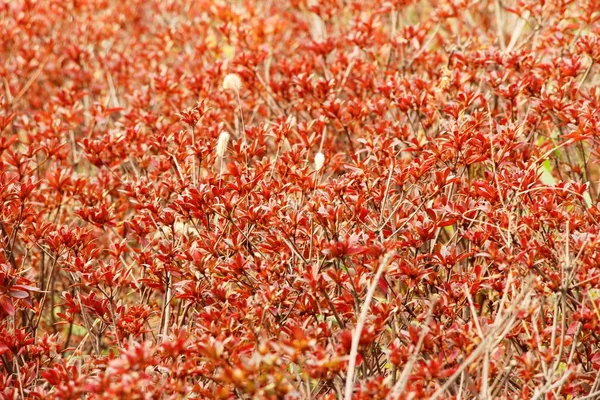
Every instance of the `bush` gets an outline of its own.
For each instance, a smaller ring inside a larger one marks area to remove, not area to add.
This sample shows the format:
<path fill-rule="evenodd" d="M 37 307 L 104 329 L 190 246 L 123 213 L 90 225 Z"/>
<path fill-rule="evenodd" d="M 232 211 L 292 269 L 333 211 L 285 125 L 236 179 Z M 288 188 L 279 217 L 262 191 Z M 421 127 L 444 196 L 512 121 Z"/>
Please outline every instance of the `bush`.
<path fill-rule="evenodd" d="M 273 1 L 55 1 L 5 0 L 0 2 L 0 299 L 0 398 L 357 398 L 592 398 L 600 394 L 600 207 L 598 203 L 600 111 L 600 4 L 597 0 Z"/>

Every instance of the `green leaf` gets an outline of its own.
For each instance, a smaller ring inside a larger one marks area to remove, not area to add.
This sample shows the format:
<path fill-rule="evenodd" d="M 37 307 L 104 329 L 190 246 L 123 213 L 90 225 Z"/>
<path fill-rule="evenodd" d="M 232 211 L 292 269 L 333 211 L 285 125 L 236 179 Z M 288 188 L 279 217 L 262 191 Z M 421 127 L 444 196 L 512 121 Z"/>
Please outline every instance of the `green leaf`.
<path fill-rule="evenodd" d="M 538 171 L 539 178 L 542 183 L 546 185 L 553 186 L 556 184 L 556 180 L 552 174 L 552 166 L 550 160 L 546 159 L 544 162 L 539 168 Z"/>

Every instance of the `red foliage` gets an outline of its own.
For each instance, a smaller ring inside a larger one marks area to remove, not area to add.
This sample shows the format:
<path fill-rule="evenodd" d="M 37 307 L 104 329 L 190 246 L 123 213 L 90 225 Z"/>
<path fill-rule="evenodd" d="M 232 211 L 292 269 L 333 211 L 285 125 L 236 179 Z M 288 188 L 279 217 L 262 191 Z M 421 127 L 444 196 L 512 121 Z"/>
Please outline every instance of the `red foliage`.
<path fill-rule="evenodd" d="M 0 2 L 0 364 L 0 399 L 29 398 L 491 398 L 561 398 L 599 395 L 600 345 L 600 168 L 600 4 L 597 0 L 275 1 L 89 1 L 4 0 Z"/>

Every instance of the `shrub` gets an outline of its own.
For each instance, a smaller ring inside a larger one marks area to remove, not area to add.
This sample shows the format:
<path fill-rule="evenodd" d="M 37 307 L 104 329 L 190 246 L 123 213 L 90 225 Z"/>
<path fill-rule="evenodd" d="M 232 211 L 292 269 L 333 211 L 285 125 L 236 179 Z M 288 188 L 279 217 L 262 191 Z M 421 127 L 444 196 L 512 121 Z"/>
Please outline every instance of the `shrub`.
<path fill-rule="evenodd" d="M 600 207 L 598 202 L 600 109 L 600 2 L 593 0 L 279 1 L 57 1 L 5 0 L 0 3 L 0 261 L 0 398 L 365 398 L 594 398 L 600 394 Z"/>

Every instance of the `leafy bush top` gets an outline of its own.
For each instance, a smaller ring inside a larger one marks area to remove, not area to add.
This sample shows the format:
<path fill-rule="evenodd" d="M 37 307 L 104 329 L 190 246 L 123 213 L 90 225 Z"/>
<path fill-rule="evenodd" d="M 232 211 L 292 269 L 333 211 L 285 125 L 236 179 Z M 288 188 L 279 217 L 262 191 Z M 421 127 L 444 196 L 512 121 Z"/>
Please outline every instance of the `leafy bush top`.
<path fill-rule="evenodd" d="M 232 1 L 2 0 L 0 8 L 0 398 L 476 398 L 569 398 L 598 395 L 600 388 L 600 208 L 598 203 L 600 111 L 600 2 L 596 0 L 488 0 Z"/>

